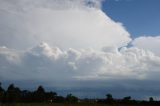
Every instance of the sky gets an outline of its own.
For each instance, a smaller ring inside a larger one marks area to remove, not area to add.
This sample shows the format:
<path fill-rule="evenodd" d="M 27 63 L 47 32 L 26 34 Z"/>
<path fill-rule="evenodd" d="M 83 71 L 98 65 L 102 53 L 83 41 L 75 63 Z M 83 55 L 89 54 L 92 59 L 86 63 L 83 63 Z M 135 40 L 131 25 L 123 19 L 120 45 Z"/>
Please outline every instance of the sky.
<path fill-rule="evenodd" d="M 108 93 L 112 93 L 114 97 L 132 96 L 133 98 L 146 99 L 152 96 L 156 99 L 160 99 L 159 92 L 160 86 L 158 83 L 160 80 L 159 76 L 160 74 L 160 36 L 158 31 L 159 21 L 157 10 L 158 10 L 158 0 L 149 0 L 146 2 L 142 0 L 65 0 L 0 0 L 0 80 L 5 87 L 9 83 L 13 83 L 25 89 L 34 89 L 38 85 L 43 85 L 46 89 L 54 90 L 61 94 L 72 93 L 77 96 L 82 97 L 98 97 L 103 98 Z"/>
<path fill-rule="evenodd" d="M 160 24 L 160 20 L 159 22 L 160 16 L 158 12 L 160 10 L 159 3 L 160 5 L 160 1 L 158 0 L 106 0 L 102 5 L 102 10 L 108 14 L 113 20 L 122 22 L 124 26 L 125 26 L 132 36 L 130 37 L 134 38 L 138 36 L 143 36 L 141 35 L 150 36 L 156 36 L 160 34 L 160 29 L 159 31 Z"/>

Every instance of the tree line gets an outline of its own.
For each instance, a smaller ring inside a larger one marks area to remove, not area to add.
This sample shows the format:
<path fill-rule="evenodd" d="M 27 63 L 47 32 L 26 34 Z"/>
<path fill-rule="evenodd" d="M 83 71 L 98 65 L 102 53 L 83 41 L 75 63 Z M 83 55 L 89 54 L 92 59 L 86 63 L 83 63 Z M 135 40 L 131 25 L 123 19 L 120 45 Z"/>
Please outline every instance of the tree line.
<path fill-rule="evenodd" d="M 51 102 L 60 103 L 64 102 L 71 103 L 69 102 L 73 103 L 78 101 L 78 98 L 77 97 L 72 95 L 73 94 L 69 94 L 65 97 L 57 95 L 57 93 L 55 92 L 49 91 L 51 92 L 46 92 L 44 88 L 42 87 L 44 86 L 38 86 L 38 87 L 35 91 L 23 90 L 22 90 L 14 85 L 15 84 L 10 84 L 7 89 L 8 90 L 4 90 L 1 85 L 1 82 L 0 85 L 0 103 L 26 103 L 39 102 L 37 103 L 46 102 Z"/>
<path fill-rule="evenodd" d="M 104 99 L 90 99 L 86 98 L 84 99 L 80 99 L 77 97 L 71 94 L 68 94 L 66 97 L 58 95 L 56 92 L 48 91 L 50 92 L 44 91 L 46 90 L 42 87 L 44 86 L 38 86 L 36 90 L 35 91 L 23 90 L 22 90 L 14 85 L 15 84 L 10 84 L 6 90 L 2 88 L 1 83 L 0 84 L 0 103 L 36 103 L 34 102 L 39 103 L 75 103 L 79 102 L 96 103 L 116 104 L 128 104 L 145 105 L 155 105 L 159 106 L 160 105 L 160 101 L 156 101 L 152 98 L 154 97 L 150 97 L 148 101 L 140 101 L 132 99 L 131 96 L 127 96 L 121 99 L 116 99 L 112 97 L 112 94 L 106 94 L 106 98 Z"/>

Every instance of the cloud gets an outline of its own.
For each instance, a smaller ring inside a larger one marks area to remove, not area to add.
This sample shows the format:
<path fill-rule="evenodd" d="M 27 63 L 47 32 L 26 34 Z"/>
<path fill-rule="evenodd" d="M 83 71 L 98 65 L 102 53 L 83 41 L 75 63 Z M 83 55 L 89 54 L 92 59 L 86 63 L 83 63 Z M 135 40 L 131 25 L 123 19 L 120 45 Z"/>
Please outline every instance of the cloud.
<path fill-rule="evenodd" d="M 154 36 L 156 37 L 150 36 L 140 36 L 142 37 L 135 38 L 132 42 L 133 45 L 139 48 L 152 51 L 154 53 L 159 56 L 160 56 L 160 47 L 157 45 L 160 45 L 160 36 Z"/>
<path fill-rule="evenodd" d="M 27 50 L 21 51 L 14 50 L 3 47 L 0 48 L 0 80 L 3 81 L 19 81 L 24 82 L 30 80 L 39 82 L 43 82 L 45 84 L 49 84 L 50 86 L 53 84 L 58 87 L 64 87 L 68 86 L 73 87 L 90 87 L 89 83 L 95 82 L 99 82 L 98 86 L 95 84 L 90 86 L 94 88 L 100 89 L 103 85 L 104 88 L 115 88 L 115 86 L 118 86 L 118 82 L 121 82 L 121 87 L 124 89 L 133 88 L 129 91 L 136 89 L 140 90 L 144 89 L 147 91 L 152 89 L 150 88 L 143 88 L 148 86 L 148 82 L 158 81 L 160 80 L 158 75 L 160 74 L 159 70 L 160 68 L 160 57 L 149 51 L 132 47 L 128 48 L 124 47 L 119 50 L 118 49 L 114 52 L 116 48 L 111 49 L 111 48 L 105 50 L 85 49 L 81 50 L 71 49 L 64 51 L 56 47 L 51 47 L 46 43 L 42 43 L 32 48 Z M 156 88 L 160 88 L 159 86 L 153 84 Z M 141 93 L 137 96 L 141 97 Z M 144 84 L 144 87 L 139 85 Z"/>
<path fill-rule="evenodd" d="M 150 96 L 149 90 L 150 92 L 152 90 L 153 94 L 157 94 L 157 92 L 160 87 L 157 83 L 159 80 L 160 58 L 158 44 L 159 46 L 159 36 L 155 37 L 140 37 L 133 40 L 131 48 L 126 46 L 131 42 L 130 33 L 125 28 L 122 23 L 113 20 L 101 10 L 101 2 L 104 0 L 62 0 L 38 0 L 0 0 L 0 74 L 0 81 L 5 81 L 20 82 L 21 85 L 27 83 L 40 83 L 52 87 L 67 88 L 77 87 L 82 89 L 92 87 L 89 91 L 93 91 L 91 95 L 95 93 L 95 90 L 100 90 L 100 94 L 104 94 L 106 88 L 113 93 L 122 94 L 130 94 L 134 92 L 136 96 Z M 148 84 L 152 84 L 154 88 L 148 87 Z M 126 92 L 121 93 L 122 89 Z"/>
<path fill-rule="evenodd" d="M 131 41 L 130 34 L 126 30 L 122 23 L 114 21 L 102 11 L 100 7 L 101 3 L 101 0 L 63 0 L 63 2 L 58 0 L 37 0 L 39 1 L 31 0 L 16 0 L 12 1 L 8 0 L 0 0 L 0 45 L 5 46 L 16 49 L 20 49 L 22 50 L 33 46 L 38 44 L 43 41 L 48 43 L 53 46 L 57 46 L 63 49 L 73 48 L 77 49 L 78 48 L 95 48 L 99 49 L 105 46 L 111 46 L 113 45 L 119 47 L 126 45 Z"/>

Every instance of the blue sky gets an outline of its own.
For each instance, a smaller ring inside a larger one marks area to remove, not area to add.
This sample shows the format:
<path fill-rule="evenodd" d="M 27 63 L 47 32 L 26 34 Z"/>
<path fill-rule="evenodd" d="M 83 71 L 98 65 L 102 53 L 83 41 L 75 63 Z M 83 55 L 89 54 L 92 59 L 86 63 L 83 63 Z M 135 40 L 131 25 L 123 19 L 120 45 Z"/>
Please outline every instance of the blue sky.
<path fill-rule="evenodd" d="M 160 12 L 159 14 L 160 8 L 160 0 L 105 0 L 107 1 L 103 2 L 103 11 L 110 17 L 114 20 L 117 21 L 122 22 L 123 24 L 126 28 L 131 34 L 131 37 L 134 38 L 138 36 L 143 36 L 141 35 L 150 36 L 155 36 L 160 35 L 160 29 L 159 31 L 160 25 Z"/>

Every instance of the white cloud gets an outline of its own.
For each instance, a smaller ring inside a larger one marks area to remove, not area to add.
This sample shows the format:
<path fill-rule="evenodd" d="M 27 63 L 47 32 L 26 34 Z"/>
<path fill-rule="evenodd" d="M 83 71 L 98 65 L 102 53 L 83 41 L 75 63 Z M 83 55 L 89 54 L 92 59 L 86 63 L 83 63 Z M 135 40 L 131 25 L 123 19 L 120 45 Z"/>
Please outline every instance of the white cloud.
<path fill-rule="evenodd" d="M 160 59 L 159 36 L 155 37 L 139 37 L 132 41 L 133 46 L 129 48 L 125 47 L 131 40 L 130 35 L 126 30 L 122 23 L 114 21 L 101 10 L 101 0 L 63 0 L 63 2 L 59 0 L 0 0 L 0 46 L 7 46 L 5 47 L 0 47 L 0 80 L 3 81 L 32 81 L 43 82 L 57 86 L 76 86 L 83 87 L 82 81 L 86 87 L 91 86 L 107 87 L 110 86 L 115 90 L 118 83 L 122 84 L 123 89 L 142 89 L 140 85 L 144 84 L 146 92 L 152 88 L 148 88 L 146 83 L 159 80 Z M 154 84 L 156 93 L 160 86 Z M 38 44 L 43 41 L 47 42 L 45 43 Z"/>
<path fill-rule="evenodd" d="M 142 36 L 140 37 L 139 37 L 133 40 L 132 43 L 133 45 L 139 48 L 152 51 L 154 53 L 159 56 L 160 56 L 160 45 L 159 47 L 160 43 L 160 36 L 154 36 L 156 37 L 150 36 Z"/>
<path fill-rule="evenodd" d="M 8 0 L 0 0 L 0 45 L 3 45 L 12 48 L 24 49 L 38 44 L 43 41 L 48 43 L 53 46 L 57 46 L 64 49 L 73 48 L 97 48 L 99 49 L 104 46 L 112 46 L 112 45 L 120 47 L 128 44 L 131 39 L 129 34 L 121 23 L 114 21 L 107 16 L 100 8 L 101 0 L 64 0 L 63 2 L 58 0 L 37 0 L 39 1 L 31 0 L 16 0 L 12 1 Z"/>
<path fill-rule="evenodd" d="M 0 80 L 3 81 L 21 82 L 21 86 L 29 82 L 32 83 L 39 83 L 51 87 L 56 87 L 62 89 L 68 87 L 71 89 L 75 87 L 78 87 L 80 91 L 88 87 L 93 87 L 91 88 L 96 89 L 97 93 L 93 93 L 91 89 L 83 95 L 80 96 L 86 96 L 90 91 L 92 96 L 98 95 L 102 95 L 100 97 L 104 96 L 106 92 L 105 88 L 108 89 L 112 89 L 113 94 L 117 91 L 117 95 L 121 95 L 125 96 L 128 95 L 132 95 L 136 97 L 144 97 L 141 95 L 147 96 L 151 95 L 150 91 L 157 95 L 157 91 L 160 87 L 156 83 L 160 81 L 159 77 L 160 71 L 159 73 L 160 65 L 160 57 L 149 51 L 132 47 L 128 48 L 124 47 L 119 50 L 114 47 L 105 48 L 104 50 L 86 49 L 81 50 L 71 49 L 64 51 L 56 47 L 52 48 L 46 43 L 41 43 L 41 44 L 30 49 L 24 51 L 20 51 L 9 49 L 5 47 L 0 47 Z M 122 94 L 119 88 L 120 88 L 126 91 Z M 152 87 L 148 87 L 148 84 L 152 84 Z M 140 91 L 144 88 L 143 92 Z"/>
<path fill-rule="evenodd" d="M 22 78 L 22 80 L 28 79 L 43 80 L 71 80 L 106 80 L 111 78 L 114 79 L 137 79 L 141 80 L 153 78 L 154 80 L 160 68 L 160 57 L 156 56 L 151 52 L 142 50 L 135 47 L 127 48 L 123 48 L 119 51 L 115 52 L 94 50 L 95 49 L 89 50 L 85 50 L 87 49 L 81 50 L 70 49 L 67 51 L 63 51 L 56 47 L 52 48 L 45 43 L 41 43 L 41 44 L 33 48 L 26 51 L 21 52 L 12 50 L 2 47 L 0 52 L 1 62 L 1 74 L 0 76 L 7 80 L 12 79 Z M 8 78 L 8 75 L 15 74 Z M 5 75 L 8 71 L 7 76 Z M 24 78 L 23 73 L 25 76 Z"/>

